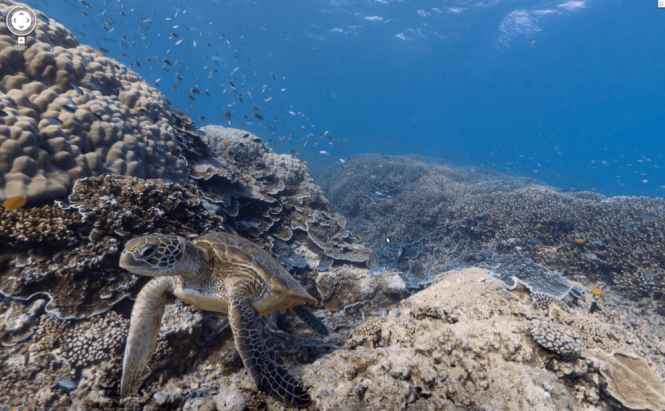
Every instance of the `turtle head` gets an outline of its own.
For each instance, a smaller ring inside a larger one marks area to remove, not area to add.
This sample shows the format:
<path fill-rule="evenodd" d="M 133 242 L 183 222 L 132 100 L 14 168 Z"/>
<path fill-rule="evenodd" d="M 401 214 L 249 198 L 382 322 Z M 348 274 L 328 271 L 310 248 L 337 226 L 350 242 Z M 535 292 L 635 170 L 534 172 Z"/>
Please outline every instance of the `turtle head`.
<path fill-rule="evenodd" d="M 168 235 L 154 234 L 133 239 L 127 243 L 120 257 L 120 267 L 125 269 L 133 273 L 152 277 L 169 275 L 173 275 L 180 271 L 183 262 L 187 260 L 187 249 L 191 246 L 185 238 L 174 235 Z"/>

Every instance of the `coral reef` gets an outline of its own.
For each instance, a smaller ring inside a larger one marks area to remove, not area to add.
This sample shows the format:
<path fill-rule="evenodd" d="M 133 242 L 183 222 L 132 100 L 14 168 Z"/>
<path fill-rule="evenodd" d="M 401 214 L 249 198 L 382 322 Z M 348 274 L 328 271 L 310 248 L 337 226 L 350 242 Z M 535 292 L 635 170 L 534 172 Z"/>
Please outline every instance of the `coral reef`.
<path fill-rule="evenodd" d="M 0 7 L 0 63 L 0 152 L 0 202 L 15 196 L 27 196 L 29 204 L 44 202 L 69 193 L 75 181 L 88 176 L 97 176 L 107 172 L 144 178 L 161 178 L 183 183 L 189 181 L 185 161 L 179 157 L 168 103 L 164 96 L 129 69 L 90 47 L 82 44 L 62 25 L 49 18 L 38 18 L 35 31 L 26 36 L 24 53 L 17 50 L 15 37 L 8 31 L 4 18 L 11 5 L 2 3 Z"/>
<path fill-rule="evenodd" d="M 665 376 L 665 367 L 660 360 L 665 353 L 665 344 L 659 342 L 665 328 L 663 317 L 639 319 L 619 305 L 627 302 L 619 297 L 604 304 L 608 313 L 587 314 L 589 301 L 581 297 L 573 306 L 555 299 L 548 313 L 533 306 L 529 292 L 509 291 L 486 270 L 478 268 L 438 275 L 428 288 L 400 302 L 387 302 L 382 308 L 376 303 L 363 304 L 373 296 L 362 293 L 390 281 L 357 268 L 340 266 L 318 275 L 322 292 L 326 293 L 323 283 L 344 285 L 343 274 L 359 292 L 354 296 L 338 292 L 336 311 L 323 312 L 324 321 L 336 332 L 317 342 L 275 331 L 268 332 L 285 354 L 285 363 L 313 397 L 317 409 L 447 409 L 574 409 L 589 410 L 606 409 L 617 404 L 659 410 L 659 380 Z M 230 331 L 205 326 L 218 320 L 179 302 L 168 306 L 155 356 L 150 364 L 152 371 L 139 395 L 119 401 L 117 393 L 122 341 L 128 322 L 112 311 L 82 322 L 60 320 L 43 312 L 44 300 L 31 306 L 22 325 L 14 324 L 13 329 L 37 328 L 31 338 L 5 347 L 0 356 L 8 371 L 0 382 L 22 394 L 27 389 L 39 390 L 30 406 L 138 407 L 211 409 L 243 404 L 253 409 L 283 408 L 256 389 L 233 347 Z M 637 321 L 643 321 L 630 338 L 617 332 L 610 351 L 599 351 L 599 340 L 606 338 L 598 329 L 624 330 Z M 275 315 L 265 318 L 271 329 L 293 328 L 293 321 Z M 39 374 L 34 385 L 23 386 L 27 372 Z M 629 353 L 632 362 L 606 352 Z M 26 352 L 30 352 L 30 367 L 22 367 Z M 551 347 L 536 341 L 540 336 L 553 342 Z M 636 385 L 648 395 L 631 393 Z M 356 284 L 362 270 L 365 286 Z M 0 397 L 4 401 L 16 400 L 12 395 Z M 6 301 L 0 304 L 2 310 L 10 309 Z"/>
<path fill-rule="evenodd" d="M 419 259 L 409 266 L 413 278 L 427 278 L 422 273 L 435 273 L 469 252 L 487 249 L 502 254 L 522 252 L 537 263 L 563 274 L 568 278 L 604 281 L 631 299 L 656 298 L 664 304 L 665 285 L 665 201 L 661 198 L 616 197 L 606 198 L 601 195 L 587 192 L 567 192 L 547 187 L 526 179 L 514 178 L 483 169 L 455 168 L 416 156 L 363 155 L 351 159 L 343 171 L 334 167 L 321 174 L 319 183 L 337 211 L 346 217 L 349 229 L 362 236 L 366 245 L 374 249 L 384 245 L 386 238 L 401 238 L 424 235 L 426 241 L 421 248 Z"/>
<path fill-rule="evenodd" d="M 304 267 L 304 259 L 310 267 L 326 270 L 336 260 L 352 262 L 365 262 L 371 253 L 345 228 L 346 220 L 332 211 L 332 207 L 312 179 L 307 168 L 299 164 L 297 159 L 289 155 L 277 154 L 254 135 L 241 130 L 216 126 L 206 126 L 201 129 L 206 135 L 202 137 L 215 154 L 214 158 L 207 157 L 189 162 L 193 177 L 197 178 L 203 196 L 223 209 L 228 216 L 228 223 L 241 233 L 245 233 L 270 246 L 279 260 L 291 266 Z"/>
<path fill-rule="evenodd" d="M 390 243 L 383 246 L 376 250 L 376 254 L 377 264 L 384 267 L 396 268 L 402 270 L 407 269 L 409 261 L 415 260 L 419 255 L 420 250 L 424 236 L 421 235 L 420 237 L 415 239 L 409 238 L 403 241 L 398 240 L 393 238 Z"/>
<path fill-rule="evenodd" d="M 665 318 L 663 304 L 665 202 L 661 199 L 605 197 L 590 193 L 568 193 L 484 170 L 457 169 L 424 159 L 370 155 L 351 159 L 342 173 L 335 169 L 323 174 L 319 190 L 306 168 L 291 156 L 274 153 L 257 136 L 238 130 L 210 126 L 201 130 L 130 70 L 77 41 L 62 25 L 43 17 L 21 56 L 0 17 L 0 201 L 20 194 L 29 197 L 25 208 L 0 209 L 0 381 L 0 403 L 21 404 L 29 408 L 96 409 L 285 409 L 257 389 L 236 351 L 226 317 L 204 312 L 173 299 L 167 307 L 148 377 L 136 397 L 118 398 L 122 357 L 133 298 L 147 280 L 118 269 L 118 255 L 128 240 L 149 233 L 178 234 L 192 239 L 209 231 L 235 229 L 275 255 L 325 308 L 316 313 L 333 332 L 324 339 L 314 338 L 298 318 L 288 311 L 264 317 L 268 337 L 280 348 L 286 366 L 313 397 L 316 409 L 530 409 L 547 410 L 664 409 Z M 7 1 L 0 3 L 0 16 L 7 11 Z M 583 293 L 594 286 L 603 293 Z"/>
<path fill-rule="evenodd" d="M 576 331 L 546 314 L 542 316 L 532 308 L 528 298 L 507 290 L 484 269 L 469 269 L 461 272 L 446 273 L 437 277 L 430 287 L 391 307 L 385 316 L 374 316 L 353 330 L 344 347 L 307 366 L 302 378 L 321 410 L 334 409 L 536 409 L 541 410 L 580 409 L 585 410 L 608 409 L 614 398 L 637 397 L 627 389 L 637 378 L 617 388 L 605 384 L 606 368 L 615 366 L 598 356 L 592 356 Z M 654 397 L 665 369 L 655 352 L 647 348 L 649 331 L 635 340 L 621 342 L 622 350 L 640 349 L 651 361 L 639 360 L 646 366 L 639 371 L 651 384 L 644 392 L 653 389 L 652 396 L 639 408 L 658 409 L 659 403 Z M 530 336 L 533 327 L 534 336 L 552 340 L 554 350 L 542 350 Z M 573 317 L 588 318 L 583 307 L 571 307 L 557 300 Z M 589 322 L 598 323 L 602 320 L 590 318 Z"/>
<path fill-rule="evenodd" d="M 0 210 L 0 293 L 13 298 L 28 300 L 38 295 L 49 297 L 45 310 L 61 318 L 74 318 L 89 317 L 106 311 L 124 297 L 135 295 L 145 281 L 120 269 L 117 262 L 124 243 L 134 237 L 150 232 L 169 234 L 198 235 L 208 231 L 225 229 L 223 218 L 206 209 L 194 186 L 181 186 L 175 183 L 114 175 L 106 175 L 78 180 L 69 199 L 70 203 L 12 210 Z"/>

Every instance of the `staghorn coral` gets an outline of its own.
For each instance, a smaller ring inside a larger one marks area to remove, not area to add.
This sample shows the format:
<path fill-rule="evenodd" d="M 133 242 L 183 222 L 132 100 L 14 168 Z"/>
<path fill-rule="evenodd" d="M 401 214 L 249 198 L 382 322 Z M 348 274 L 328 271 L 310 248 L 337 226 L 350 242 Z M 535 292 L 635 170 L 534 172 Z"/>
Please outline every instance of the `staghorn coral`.
<path fill-rule="evenodd" d="M 164 97 L 131 70 L 88 46 L 79 44 L 78 40 L 60 24 L 51 19 L 38 19 L 35 31 L 26 36 L 26 50 L 20 53 L 16 47 L 16 39 L 8 30 L 4 19 L 13 3 L 1 3 L 0 9 L 0 109 L 3 114 L 0 118 L 0 202 L 18 195 L 27 196 L 29 204 L 44 202 L 69 193 L 75 181 L 88 176 L 97 176 L 107 172 L 146 178 L 163 178 L 182 183 L 189 181 L 185 160 L 180 158 L 173 126 L 174 118 L 169 112 L 170 105 Z"/>

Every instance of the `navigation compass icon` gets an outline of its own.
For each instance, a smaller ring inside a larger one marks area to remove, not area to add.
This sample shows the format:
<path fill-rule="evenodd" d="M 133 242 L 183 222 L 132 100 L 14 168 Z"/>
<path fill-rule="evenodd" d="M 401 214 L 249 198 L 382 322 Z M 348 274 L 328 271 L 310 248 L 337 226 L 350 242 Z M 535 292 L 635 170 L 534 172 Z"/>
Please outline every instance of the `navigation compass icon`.
<path fill-rule="evenodd" d="M 14 35 L 18 36 L 18 46 L 19 50 L 25 50 L 25 36 L 31 33 L 36 28 L 36 16 L 33 10 L 22 4 L 11 9 L 7 15 L 7 27 Z"/>

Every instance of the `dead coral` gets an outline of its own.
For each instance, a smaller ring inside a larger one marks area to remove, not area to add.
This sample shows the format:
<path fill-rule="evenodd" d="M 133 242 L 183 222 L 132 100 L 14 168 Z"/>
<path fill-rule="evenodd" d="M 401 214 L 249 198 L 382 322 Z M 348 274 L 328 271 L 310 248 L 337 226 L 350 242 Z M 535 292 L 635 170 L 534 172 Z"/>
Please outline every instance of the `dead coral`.
<path fill-rule="evenodd" d="M 77 182 L 69 199 L 73 208 L 77 209 L 85 221 L 95 227 L 124 237 L 131 233 L 157 232 L 171 235 L 174 226 L 179 226 L 181 230 L 189 233 L 223 229 L 221 217 L 204 209 L 195 187 L 190 185 L 183 186 L 170 182 L 159 180 L 145 180 L 137 178 L 112 175 L 105 175 L 98 178 L 90 178 Z"/>
<path fill-rule="evenodd" d="M 42 315 L 34 329 L 34 335 L 30 340 L 14 347 L 9 358 L 2 358 L 3 364 L 8 365 L 5 375 L 8 379 L 0 378 L 4 388 L 0 394 L 0 401 L 4 403 L 14 403 L 22 398 L 30 407 L 59 405 L 67 408 L 77 401 L 75 396 L 62 395 L 78 389 L 88 393 L 94 393 L 89 397 L 113 397 L 121 364 L 121 355 L 129 322 L 115 312 L 110 311 L 87 321 L 63 321 L 49 315 Z"/>
<path fill-rule="evenodd" d="M 111 311 L 104 315 L 94 317 L 89 321 L 77 323 L 66 332 L 60 336 L 59 352 L 61 356 L 67 360 L 73 368 L 84 368 L 105 361 L 117 361 L 121 355 L 127 335 L 128 321 L 124 319 L 115 312 Z"/>

